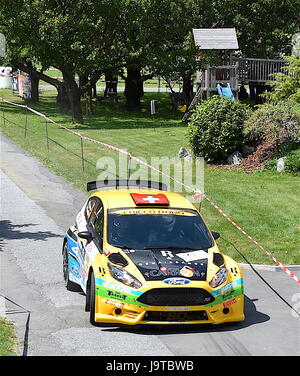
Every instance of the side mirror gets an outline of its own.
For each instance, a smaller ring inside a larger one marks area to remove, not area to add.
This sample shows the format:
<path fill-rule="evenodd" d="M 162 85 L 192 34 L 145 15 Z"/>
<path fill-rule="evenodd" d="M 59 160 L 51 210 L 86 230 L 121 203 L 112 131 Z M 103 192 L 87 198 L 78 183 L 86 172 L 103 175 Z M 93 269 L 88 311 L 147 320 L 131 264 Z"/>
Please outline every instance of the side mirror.
<path fill-rule="evenodd" d="M 220 238 L 220 233 L 216 232 L 212 232 L 212 237 L 213 235 L 214 240 L 216 240 Z"/>
<path fill-rule="evenodd" d="M 88 231 L 83 231 L 78 233 L 78 237 L 83 238 L 81 239 L 86 239 L 87 241 L 91 241 L 93 239 L 93 235 Z"/>

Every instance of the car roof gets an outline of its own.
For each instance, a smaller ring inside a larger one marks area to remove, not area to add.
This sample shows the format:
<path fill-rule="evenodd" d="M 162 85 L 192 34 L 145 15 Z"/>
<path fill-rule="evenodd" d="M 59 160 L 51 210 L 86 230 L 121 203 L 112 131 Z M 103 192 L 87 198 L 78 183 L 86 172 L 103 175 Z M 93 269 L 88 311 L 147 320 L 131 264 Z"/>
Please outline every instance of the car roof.
<path fill-rule="evenodd" d="M 135 208 L 137 207 L 130 194 L 131 193 L 135 193 L 151 195 L 156 194 L 164 194 L 168 199 L 170 204 L 167 206 L 171 208 L 176 208 L 195 209 L 194 205 L 188 201 L 185 197 L 177 193 L 165 191 L 150 189 L 119 189 L 117 190 L 112 190 L 98 191 L 93 193 L 90 197 L 99 197 L 102 201 L 104 205 L 107 209 L 122 208 L 128 207 L 131 208 Z M 155 207 L 155 205 L 146 205 L 148 206 Z"/>

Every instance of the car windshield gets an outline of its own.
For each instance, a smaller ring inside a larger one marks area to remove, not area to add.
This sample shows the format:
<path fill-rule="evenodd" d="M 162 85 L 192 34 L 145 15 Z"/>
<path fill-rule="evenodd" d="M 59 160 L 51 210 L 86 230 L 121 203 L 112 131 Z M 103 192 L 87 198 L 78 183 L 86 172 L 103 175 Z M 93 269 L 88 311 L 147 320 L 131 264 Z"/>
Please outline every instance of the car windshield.
<path fill-rule="evenodd" d="M 195 211 L 191 210 L 178 209 L 174 210 L 170 209 L 119 209 L 117 210 L 110 210 L 108 214 L 108 231 L 107 235 L 108 241 L 111 245 L 131 249 L 174 248 L 205 249 L 213 246 L 213 241 L 207 228 L 199 214 Z"/>

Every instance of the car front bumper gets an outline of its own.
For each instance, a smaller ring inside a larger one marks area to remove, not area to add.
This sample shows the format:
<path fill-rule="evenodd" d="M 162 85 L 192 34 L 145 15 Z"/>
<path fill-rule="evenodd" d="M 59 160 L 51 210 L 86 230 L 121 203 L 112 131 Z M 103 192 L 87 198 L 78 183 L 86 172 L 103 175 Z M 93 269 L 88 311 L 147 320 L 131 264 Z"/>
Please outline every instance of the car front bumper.
<path fill-rule="evenodd" d="M 179 325 L 202 324 L 219 324 L 227 322 L 236 322 L 245 320 L 244 311 L 244 295 L 232 298 L 221 303 L 210 306 L 180 306 L 182 307 L 170 306 L 165 307 L 159 306 L 151 306 L 143 307 L 125 303 L 114 300 L 97 296 L 96 307 L 95 321 L 100 323 L 110 323 L 130 325 Z"/>

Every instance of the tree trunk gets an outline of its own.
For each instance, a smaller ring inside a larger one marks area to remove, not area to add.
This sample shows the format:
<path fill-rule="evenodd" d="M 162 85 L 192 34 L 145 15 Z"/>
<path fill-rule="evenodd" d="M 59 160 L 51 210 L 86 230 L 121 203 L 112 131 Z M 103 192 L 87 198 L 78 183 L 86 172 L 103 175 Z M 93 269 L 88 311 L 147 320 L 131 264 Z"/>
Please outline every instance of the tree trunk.
<path fill-rule="evenodd" d="M 140 67 L 139 67 L 135 65 L 128 65 L 127 68 L 127 76 L 125 79 L 125 88 L 124 93 L 126 97 L 126 107 L 129 109 L 136 109 L 140 107 L 141 105 L 140 100 L 142 96 L 143 98 L 144 93 L 143 88 L 143 80 L 141 74 Z"/>
<path fill-rule="evenodd" d="M 81 97 L 85 99 L 86 100 L 85 104 L 86 110 L 86 114 L 87 116 L 91 116 L 93 114 L 92 97 L 92 90 L 91 83 L 89 79 L 88 75 L 83 75 L 79 77 L 79 88 Z"/>
<path fill-rule="evenodd" d="M 57 90 L 56 103 L 58 104 L 61 111 L 70 109 L 70 104 L 69 99 L 67 93 L 66 87 L 65 87 L 64 83 L 62 83 L 60 84 L 55 86 Z"/>
<path fill-rule="evenodd" d="M 65 85 L 67 94 L 69 100 L 73 123 L 83 124 L 83 117 L 80 98 L 81 100 L 81 92 L 75 80 L 75 78 L 73 72 L 67 69 L 63 69 L 62 72 Z"/>
<path fill-rule="evenodd" d="M 28 62 L 17 61 L 13 61 L 12 64 L 17 68 L 25 72 L 31 76 L 31 80 L 42 80 L 48 83 L 56 88 L 58 93 L 56 99 L 57 104 L 59 105 L 61 110 L 69 109 L 70 105 L 69 100 L 67 96 L 67 92 L 63 82 L 47 75 L 33 67 L 32 63 Z"/>
<path fill-rule="evenodd" d="M 30 75 L 31 87 L 31 102 L 36 103 L 40 102 L 39 101 L 39 78 L 38 78 L 33 74 Z"/>
<path fill-rule="evenodd" d="M 86 91 L 85 93 L 86 105 L 86 115 L 89 116 L 93 115 L 94 111 L 93 110 L 93 104 L 92 97 L 93 99 L 92 92 L 92 88 L 93 87 L 89 86 Z"/>
<path fill-rule="evenodd" d="M 193 84 L 191 76 L 191 74 L 186 74 L 188 75 L 183 76 L 183 92 L 185 95 L 187 102 L 187 106 L 190 104 L 193 98 Z"/>

